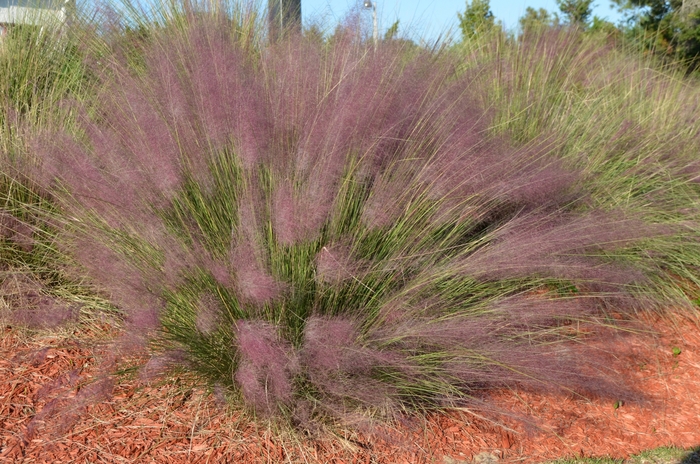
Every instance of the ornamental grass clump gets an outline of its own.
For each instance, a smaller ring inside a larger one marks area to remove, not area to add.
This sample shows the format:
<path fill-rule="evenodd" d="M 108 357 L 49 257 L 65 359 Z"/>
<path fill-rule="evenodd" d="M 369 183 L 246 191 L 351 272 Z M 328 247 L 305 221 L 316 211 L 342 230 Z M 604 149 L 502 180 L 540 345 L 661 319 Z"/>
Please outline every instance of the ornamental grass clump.
<path fill-rule="evenodd" d="M 656 290 L 688 308 L 686 294 L 696 294 L 698 283 L 697 264 L 700 260 L 697 189 L 698 170 L 697 151 L 700 123 L 697 110 L 700 99 L 697 83 L 672 67 L 663 69 L 650 57 L 632 53 L 610 36 L 564 28 L 546 28 L 539 31 L 532 30 L 513 38 L 497 30 L 465 41 L 459 47 L 462 72 L 473 74 L 482 89 L 480 102 L 492 108 L 494 116 L 491 128 L 494 133 L 503 133 L 520 143 L 527 144 L 541 140 L 544 133 L 559 141 L 559 157 L 565 165 L 580 172 L 590 203 L 603 210 L 624 209 L 629 216 L 657 224 L 665 224 L 678 233 L 663 235 L 647 242 L 634 253 L 646 255 L 638 264 L 647 267 L 650 255 L 656 256 L 658 266 L 676 278 L 652 279 Z"/>
<path fill-rule="evenodd" d="M 85 64 L 85 50 L 81 45 L 89 36 L 85 19 L 76 14 L 72 19 L 70 31 L 57 23 L 50 13 L 39 13 L 38 17 L 30 18 L 30 22 L 34 21 L 44 25 L 20 24 L 6 25 L 6 30 L 0 41 L 0 159 L 16 156 L 18 140 L 22 136 L 20 129 L 27 125 L 46 125 L 52 118 L 60 101 L 67 98 L 82 99 L 92 80 Z"/>
<path fill-rule="evenodd" d="M 7 24 L 0 42 L 0 321 L 15 328 L 49 329 L 103 319 L 111 306 L 97 298 L 82 276 L 69 277 L 62 271 L 68 257 L 57 250 L 52 222 L 57 211 L 50 198 L 38 194 L 26 177 L 31 172 L 23 167 L 33 164 L 26 143 L 37 131 L 58 125 L 61 131 L 69 131 L 70 118 L 65 115 L 72 110 L 65 101 L 79 102 L 89 98 L 91 85 L 96 81 L 85 59 L 95 51 L 86 44 L 98 42 L 91 19 L 81 14 L 82 8 L 70 12 L 70 27 L 57 21 L 50 9 L 39 9 L 26 18 L 28 23 Z"/>
<path fill-rule="evenodd" d="M 43 132 L 30 142 L 40 166 L 33 172 L 34 181 L 61 206 L 57 243 L 75 259 L 75 272 L 86 273 L 123 312 L 129 335 L 119 346 L 123 350 L 151 345 L 165 351 L 150 367 L 153 373 L 172 363 L 191 370 L 219 390 L 223 388 L 261 415 L 285 415 L 307 429 L 322 418 L 391 417 L 403 411 L 463 404 L 489 388 L 514 385 L 581 392 L 620 392 L 625 387 L 596 374 L 595 358 L 575 359 L 574 351 L 556 342 L 570 337 L 573 322 L 593 321 L 611 304 L 623 314 L 638 302 L 656 298 L 644 286 L 659 269 L 624 252 L 648 239 L 675 232 L 619 211 L 592 208 L 579 172 L 568 168 L 558 159 L 558 141 L 547 138 L 516 147 L 504 136 L 489 136 L 490 112 L 479 105 L 481 88 L 471 77 L 458 74 L 449 57 L 383 43 L 375 52 L 348 31 L 340 31 L 326 45 L 297 35 L 258 49 L 236 33 L 236 25 L 219 14 L 187 14 L 177 26 L 156 30 L 140 49 L 142 67 L 135 69 L 119 50 L 107 62 L 102 89 L 94 104 L 75 105 L 79 133 Z"/>

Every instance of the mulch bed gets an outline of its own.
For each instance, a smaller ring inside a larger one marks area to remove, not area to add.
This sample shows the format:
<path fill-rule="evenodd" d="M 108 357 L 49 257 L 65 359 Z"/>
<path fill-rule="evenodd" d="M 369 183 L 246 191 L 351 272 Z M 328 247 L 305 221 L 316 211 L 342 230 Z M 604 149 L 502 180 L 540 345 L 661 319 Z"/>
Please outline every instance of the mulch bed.
<path fill-rule="evenodd" d="M 563 457 L 602 456 L 621 458 L 667 444 L 687 448 L 700 445 L 700 330 L 696 320 L 647 316 L 645 324 L 654 332 L 605 337 L 592 347 L 608 354 L 609 369 L 643 393 L 643 399 L 620 404 L 609 399 L 589 399 L 572 395 L 548 395 L 512 390 L 496 391 L 489 396 L 503 411 L 488 418 L 462 410 L 438 414 L 368 437 L 358 433 L 312 440 L 283 432 L 261 422 L 250 421 L 245 414 L 225 408 L 217 398 L 183 379 L 175 377 L 157 385 L 143 385 L 136 379 L 118 382 L 112 394 L 112 378 L 99 376 L 99 359 L 105 356 L 105 349 L 76 341 L 75 337 L 48 335 L 27 339 L 9 327 L 0 336 L 0 463 L 132 463 L 262 463 L 457 463 L 483 460 L 484 456 L 506 462 L 540 462 Z"/>

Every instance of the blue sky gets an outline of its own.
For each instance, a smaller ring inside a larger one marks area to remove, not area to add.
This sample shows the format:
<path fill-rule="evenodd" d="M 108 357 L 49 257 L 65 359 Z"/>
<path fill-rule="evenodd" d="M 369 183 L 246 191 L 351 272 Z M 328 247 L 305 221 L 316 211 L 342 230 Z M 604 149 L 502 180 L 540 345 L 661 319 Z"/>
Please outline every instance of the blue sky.
<path fill-rule="evenodd" d="M 400 30 L 412 36 L 434 38 L 451 28 L 457 30 L 457 12 L 464 12 L 467 0 L 376 0 L 380 32 L 389 27 L 396 19 L 400 19 Z M 305 24 L 314 18 L 319 19 L 325 24 L 335 24 L 347 14 L 352 8 L 362 4 L 362 0 L 302 0 L 302 12 Z M 527 7 L 544 8 L 550 11 L 558 11 L 555 0 L 490 0 L 491 8 L 496 18 L 502 21 L 507 28 L 517 28 L 518 20 L 524 13 Z M 593 13 L 616 24 L 621 17 L 610 4 L 610 0 L 596 0 Z M 368 10 L 367 17 L 371 22 L 371 14 Z"/>

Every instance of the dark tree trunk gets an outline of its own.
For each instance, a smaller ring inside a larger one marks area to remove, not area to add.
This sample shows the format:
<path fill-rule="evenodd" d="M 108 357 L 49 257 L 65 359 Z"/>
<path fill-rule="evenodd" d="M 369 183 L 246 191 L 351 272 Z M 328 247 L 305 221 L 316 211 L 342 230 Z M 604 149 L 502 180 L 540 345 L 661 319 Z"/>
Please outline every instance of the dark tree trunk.
<path fill-rule="evenodd" d="M 276 40 L 285 34 L 293 32 L 301 32 L 301 0 L 268 0 L 268 14 L 269 34 L 271 40 Z"/>

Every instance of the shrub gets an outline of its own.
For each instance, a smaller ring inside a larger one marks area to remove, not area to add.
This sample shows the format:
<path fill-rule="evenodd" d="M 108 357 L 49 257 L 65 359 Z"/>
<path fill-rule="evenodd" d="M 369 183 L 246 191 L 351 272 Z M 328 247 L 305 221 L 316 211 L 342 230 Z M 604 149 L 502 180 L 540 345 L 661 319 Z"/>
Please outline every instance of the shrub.
<path fill-rule="evenodd" d="M 570 322 L 593 320 L 608 304 L 623 312 L 655 296 L 643 290 L 658 268 L 626 252 L 646 240 L 674 232 L 622 211 L 601 211 L 590 203 L 581 173 L 560 162 L 556 140 L 544 138 L 516 148 L 504 135 L 489 135 L 490 113 L 478 104 L 484 88 L 467 75 L 460 75 L 448 55 L 407 53 L 388 42 L 373 52 L 348 32 L 336 34 L 331 45 L 296 37 L 256 50 L 236 33 L 236 25 L 217 14 L 188 14 L 180 27 L 158 29 L 143 47 L 143 68 L 136 70 L 118 49 L 104 74 L 103 91 L 92 105 L 73 107 L 81 123 L 77 136 L 61 130 L 37 135 L 31 144 L 41 166 L 31 176 L 62 208 L 58 241 L 125 314 L 130 337 L 122 347 L 144 346 L 152 335 L 163 350 L 179 350 L 185 357 L 171 356 L 212 384 L 238 394 L 258 414 L 287 414 L 304 426 L 322 417 L 347 418 L 362 410 L 389 417 L 403 410 L 457 404 L 475 398 L 481 389 L 516 384 L 532 388 L 558 388 L 619 393 L 620 386 L 594 375 L 594 360 L 583 361 L 555 342 L 567 338 Z"/>

